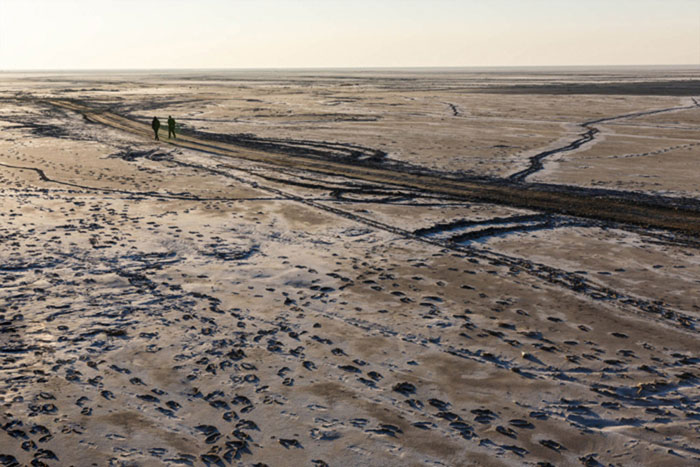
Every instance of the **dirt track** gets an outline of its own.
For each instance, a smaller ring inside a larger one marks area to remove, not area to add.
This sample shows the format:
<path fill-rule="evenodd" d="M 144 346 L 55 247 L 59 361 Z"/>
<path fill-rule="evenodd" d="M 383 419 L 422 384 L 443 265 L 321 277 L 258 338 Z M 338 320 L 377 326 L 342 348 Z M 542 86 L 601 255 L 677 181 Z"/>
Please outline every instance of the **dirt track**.
<path fill-rule="evenodd" d="M 557 185 L 525 184 L 499 179 L 461 179 L 431 172 L 427 170 L 386 168 L 379 163 L 363 161 L 348 162 L 252 150 L 227 143 L 210 141 L 184 134 L 174 140 L 163 141 L 162 143 L 226 157 L 234 157 L 269 164 L 329 174 L 338 174 L 367 181 L 388 183 L 465 199 L 533 209 L 594 219 L 632 224 L 649 228 L 660 228 L 695 234 L 700 234 L 700 203 L 694 200 L 648 195 L 630 192 L 590 189 Z M 47 104 L 81 113 L 89 122 L 102 124 L 150 139 L 153 132 L 147 124 L 107 111 L 92 108 L 81 103 L 65 100 L 47 100 Z"/>

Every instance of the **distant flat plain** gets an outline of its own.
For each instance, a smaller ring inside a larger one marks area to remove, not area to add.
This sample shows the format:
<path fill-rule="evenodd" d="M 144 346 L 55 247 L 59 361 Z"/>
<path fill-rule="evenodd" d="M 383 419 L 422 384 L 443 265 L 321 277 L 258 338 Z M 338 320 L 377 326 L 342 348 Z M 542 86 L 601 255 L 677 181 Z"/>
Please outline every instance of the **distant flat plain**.
<path fill-rule="evenodd" d="M 617 68 L 332 70 L 289 70 L 0 73 L 0 284 L 0 464 L 97 465 L 625 465 L 696 465 L 700 458 L 700 361 L 697 357 L 700 310 L 700 170 L 700 70 L 696 67 Z M 178 139 L 168 139 L 166 120 L 170 114 L 178 121 Z M 161 120 L 160 141 L 154 141 L 150 123 L 155 115 Z"/>

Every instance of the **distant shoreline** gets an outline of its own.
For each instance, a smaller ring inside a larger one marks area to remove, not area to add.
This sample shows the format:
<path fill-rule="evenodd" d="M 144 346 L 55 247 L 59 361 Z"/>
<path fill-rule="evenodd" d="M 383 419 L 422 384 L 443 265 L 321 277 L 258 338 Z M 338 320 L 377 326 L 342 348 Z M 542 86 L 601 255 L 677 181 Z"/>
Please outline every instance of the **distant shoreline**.
<path fill-rule="evenodd" d="M 495 73 L 504 72 L 552 72 L 605 71 L 609 72 L 620 71 L 700 71 L 700 64 L 687 64 L 683 65 L 578 65 L 556 66 L 447 66 L 387 67 L 303 67 L 285 68 L 269 67 L 247 68 L 157 68 L 149 69 L 145 68 L 63 69 L 16 69 L 0 70 L 0 74 L 54 73 L 59 74 L 88 73 L 188 73 L 245 73 L 250 72 L 263 73 L 286 72 L 393 72 L 411 72 L 415 73 L 428 72 L 451 72 L 455 73 L 474 72 L 491 72 Z"/>

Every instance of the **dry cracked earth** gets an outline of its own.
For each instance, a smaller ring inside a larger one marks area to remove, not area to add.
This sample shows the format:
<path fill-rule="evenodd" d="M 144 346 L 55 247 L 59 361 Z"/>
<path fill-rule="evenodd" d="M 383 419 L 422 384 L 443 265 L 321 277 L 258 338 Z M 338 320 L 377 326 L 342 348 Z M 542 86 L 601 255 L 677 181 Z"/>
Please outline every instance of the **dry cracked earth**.
<path fill-rule="evenodd" d="M 373 466 L 551 465 L 562 466 L 697 465 L 700 461 L 700 242 L 697 225 L 674 230 L 497 203 L 405 185 L 400 179 L 419 173 L 453 177 L 480 177 L 490 185 L 539 183 L 562 191 L 592 188 L 601 199 L 613 192 L 659 200 L 667 207 L 699 212 L 700 84 L 697 69 L 625 70 L 472 72 L 249 72 L 134 74 L 0 74 L 0 465 Z M 252 153 L 396 170 L 395 183 L 253 159 Z M 147 132 L 152 117 L 175 116 L 181 136 L 205 142 L 211 150 L 173 145 L 162 130 L 160 143 Z M 143 125 L 143 132 L 100 122 L 55 103 L 59 100 L 119 115 Z"/>

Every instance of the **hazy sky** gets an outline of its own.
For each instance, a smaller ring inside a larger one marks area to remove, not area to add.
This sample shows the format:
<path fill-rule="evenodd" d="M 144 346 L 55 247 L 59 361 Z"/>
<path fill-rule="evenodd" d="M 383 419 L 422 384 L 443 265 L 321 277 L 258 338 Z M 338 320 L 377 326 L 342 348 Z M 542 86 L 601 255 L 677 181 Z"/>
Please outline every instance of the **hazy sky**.
<path fill-rule="evenodd" d="M 461 66 L 600 65 L 651 64 L 700 64 L 700 0 L 139 0 L 0 0 L 0 70 L 23 69 L 320 67 Z"/>

